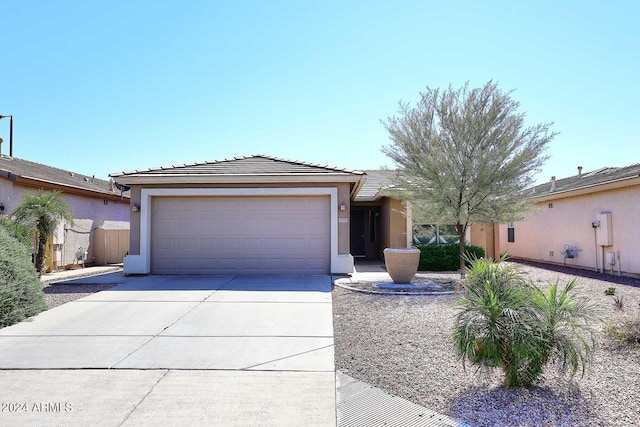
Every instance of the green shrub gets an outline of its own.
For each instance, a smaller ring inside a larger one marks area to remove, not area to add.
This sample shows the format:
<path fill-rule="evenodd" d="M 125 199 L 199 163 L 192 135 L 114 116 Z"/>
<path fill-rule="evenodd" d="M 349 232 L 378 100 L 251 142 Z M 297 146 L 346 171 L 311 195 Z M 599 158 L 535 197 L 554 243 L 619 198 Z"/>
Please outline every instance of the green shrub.
<path fill-rule="evenodd" d="M 504 383 L 506 387 L 517 386 L 526 386 L 538 380 L 545 365 L 553 361 L 563 372 L 570 371 L 572 376 L 579 370 L 584 374 L 586 365 L 590 363 L 595 346 L 593 323 L 597 320 L 595 307 L 585 298 L 580 298 L 570 294 L 576 284 L 575 279 L 561 289 L 556 284 L 550 286 L 547 292 L 541 290 L 525 279 L 516 266 L 503 264 L 504 257 L 500 262 L 482 259 L 471 260 L 471 265 L 468 271 L 464 294 L 456 302 L 459 310 L 455 318 L 452 337 L 463 365 L 468 361 L 473 365 L 484 369 L 501 368 L 505 376 Z"/>
<path fill-rule="evenodd" d="M 31 228 L 17 223 L 5 217 L 0 216 L 0 227 L 3 227 L 9 234 L 11 236 L 17 239 L 31 250 L 33 245 L 33 241 L 35 236 L 35 230 Z"/>
<path fill-rule="evenodd" d="M 419 271 L 454 271 L 459 270 L 460 266 L 459 255 L 459 246 L 456 244 L 439 245 L 437 244 L 416 245 L 416 247 L 421 251 L 419 267 Z M 481 258 L 485 256 L 484 249 L 477 246 L 469 245 L 465 247 L 465 258 L 470 259 Z M 470 262 L 466 261 L 468 267 Z"/>
<path fill-rule="evenodd" d="M 614 287 L 609 287 L 604 291 L 605 295 L 611 295 L 609 296 L 615 295 L 616 288 Z"/>
<path fill-rule="evenodd" d="M 31 260 L 31 255 L 28 249 L 8 232 L 4 227 L 0 227 L 0 327 L 8 326 L 23 320 L 46 309 L 41 284 Z"/>

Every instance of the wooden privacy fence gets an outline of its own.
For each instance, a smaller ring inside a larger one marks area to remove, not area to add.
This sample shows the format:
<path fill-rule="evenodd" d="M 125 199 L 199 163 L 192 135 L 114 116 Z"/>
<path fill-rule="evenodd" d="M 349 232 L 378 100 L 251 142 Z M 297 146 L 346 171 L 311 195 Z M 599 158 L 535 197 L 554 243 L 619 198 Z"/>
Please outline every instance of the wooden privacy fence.
<path fill-rule="evenodd" d="M 99 228 L 95 230 L 93 252 L 94 258 L 94 265 L 104 265 L 118 263 L 122 263 L 125 255 L 129 250 L 130 229 L 105 229 Z"/>

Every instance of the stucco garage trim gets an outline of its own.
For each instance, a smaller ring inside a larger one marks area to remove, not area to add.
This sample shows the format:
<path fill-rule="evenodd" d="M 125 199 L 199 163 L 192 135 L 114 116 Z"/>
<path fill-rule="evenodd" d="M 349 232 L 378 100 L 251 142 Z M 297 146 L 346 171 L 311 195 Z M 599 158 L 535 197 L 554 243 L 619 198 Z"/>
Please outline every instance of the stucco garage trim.
<path fill-rule="evenodd" d="M 349 254 L 338 254 L 338 196 L 336 187 L 297 187 L 275 188 L 264 187 L 266 188 L 145 188 L 141 189 L 140 222 L 140 255 L 126 255 L 124 262 L 124 274 L 149 274 L 151 270 L 150 250 L 151 246 L 151 198 L 157 196 L 186 197 L 195 196 L 330 196 L 330 256 L 332 273 L 351 273 L 353 269 L 353 257 Z"/>

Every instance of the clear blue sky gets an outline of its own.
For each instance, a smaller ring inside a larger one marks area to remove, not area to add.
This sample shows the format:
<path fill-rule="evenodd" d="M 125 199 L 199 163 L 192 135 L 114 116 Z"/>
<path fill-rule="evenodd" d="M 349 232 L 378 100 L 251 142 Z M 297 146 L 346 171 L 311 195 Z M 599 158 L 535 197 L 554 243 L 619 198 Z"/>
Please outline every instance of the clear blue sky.
<path fill-rule="evenodd" d="M 630 1 L 316 1 L 62 1 L 0 1 L 0 114 L 14 114 L 14 156 L 106 179 L 111 172 L 261 153 L 355 169 L 395 166 L 379 149 L 390 140 L 380 120 L 396 113 L 398 100 L 414 101 L 425 87 L 461 86 L 466 81 L 477 87 L 493 78 L 519 102 L 529 124 L 555 122 L 553 129 L 560 132 L 549 148 L 550 158 L 537 180 L 574 175 L 579 164 L 587 171 L 605 166 L 622 166 L 640 162 L 640 2 Z M 0 120 L 0 136 L 6 140 L 1 151 L 8 154 L 8 119 Z"/>

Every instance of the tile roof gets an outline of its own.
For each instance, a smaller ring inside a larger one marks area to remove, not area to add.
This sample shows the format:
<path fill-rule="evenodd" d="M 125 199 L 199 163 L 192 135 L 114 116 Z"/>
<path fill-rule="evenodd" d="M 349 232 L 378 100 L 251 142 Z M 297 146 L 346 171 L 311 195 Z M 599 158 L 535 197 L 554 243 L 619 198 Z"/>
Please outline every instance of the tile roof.
<path fill-rule="evenodd" d="M 17 178 L 23 178 L 60 186 L 90 191 L 96 193 L 121 196 L 120 190 L 116 188 L 108 181 L 42 164 L 0 154 L 0 178 L 14 179 Z M 127 192 L 124 197 L 128 197 Z"/>
<path fill-rule="evenodd" d="M 134 176 L 148 176 L 161 175 L 165 176 L 178 175 L 296 175 L 323 174 L 362 175 L 362 172 L 303 162 L 284 159 L 263 155 L 252 155 L 243 157 L 186 164 L 121 172 L 111 174 L 112 177 Z"/>
<path fill-rule="evenodd" d="M 365 170 L 366 177 L 362 185 L 355 198 L 355 201 L 372 201 L 381 197 L 381 191 L 385 189 L 393 187 L 393 180 L 398 174 L 398 170 Z"/>
<path fill-rule="evenodd" d="M 625 179 L 640 177 L 640 164 L 636 164 L 624 167 L 604 167 L 596 170 L 565 178 L 555 180 L 555 190 L 551 192 L 551 182 L 549 182 L 533 187 L 525 192 L 531 197 L 538 197 L 565 191 L 575 190 L 604 184 Z"/>

